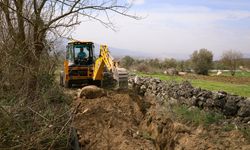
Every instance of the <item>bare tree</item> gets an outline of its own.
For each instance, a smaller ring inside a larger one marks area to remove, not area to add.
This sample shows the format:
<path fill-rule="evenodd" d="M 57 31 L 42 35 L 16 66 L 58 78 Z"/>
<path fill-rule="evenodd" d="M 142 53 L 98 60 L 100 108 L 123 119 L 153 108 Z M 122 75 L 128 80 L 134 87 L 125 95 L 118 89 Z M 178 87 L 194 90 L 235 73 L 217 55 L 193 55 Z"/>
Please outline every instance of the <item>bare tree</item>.
<path fill-rule="evenodd" d="M 35 95 L 34 92 L 37 86 L 37 77 L 40 69 L 41 57 L 44 53 L 48 53 L 48 42 L 49 38 L 66 35 L 75 25 L 79 25 L 83 19 L 95 20 L 112 29 L 115 29 L 109 16 L 113 14 L 117 14 L 135 19 L 139 19 L 137 16 L 128 14 L 128 10 L 132 5 L 125 0 L 53 0 L 0 0 L 0 11 L 1 29 L 2 33 L 0 39 L 3 44 L 0 45 L 0 49 L 10 53 L 9 56 L 14 56 L 15 60 L 14 62 L 20 69 L 21 75 L 25 76 L 26 82 L 22 85 L 27 85 L 28 87 L 27 95 L 29 99 L 35 99 Z"/>
<path fill-rule="evenodd" d="M 60 36 L 68 36 L 71 30 L 82 21 L 95 20 L 112 29 L 115 29 L 109 16 L 116 14 L 136 19 L 140 18 L 129 14 L 128 11 L 131 6 L 126 0 L 0 0 L 0 83 L 0 103 L 10 105 L 7 112 L 4 107 L 0 106 L 0 136 L 0 147 L 8 149 L 51 149 L 58 148 L 58 143 L 66 148 L 66 142 L 61 142 L 58 137 L 65 139 L 69 131 L 68 124 L 72 119 L 69 106 L 70 100 L 54 82 L 54 75 L 56 58 L 53 51 L 53 41 Z M 51 123 L 55 127 L 46 127 Z"/>
<path fill-rule="evenodd" d="M 225 66 L 229 68 L 230 71 L 232 76 L 234 76 L 236 71 L 240 64 L 240 62 L 243 56 L 241 52 L 232 50 L 228 50 L 228 51 L 223 52 L 221 59 L 221 61 Z"/>

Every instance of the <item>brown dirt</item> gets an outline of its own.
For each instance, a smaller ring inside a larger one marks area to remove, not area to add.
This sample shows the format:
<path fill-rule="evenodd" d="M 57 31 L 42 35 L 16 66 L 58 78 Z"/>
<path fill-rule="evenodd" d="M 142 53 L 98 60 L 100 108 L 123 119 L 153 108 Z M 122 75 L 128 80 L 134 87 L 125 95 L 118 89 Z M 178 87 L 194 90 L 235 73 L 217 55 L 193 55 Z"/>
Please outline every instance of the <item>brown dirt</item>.
<path fill-rule="evenodd" d="M 249 150 L 250 146 L 245 139 L 240 131 L 234 130 L 229 132 L 225 132 L 221 131 L 221 128 L 215 127 L 203 128 L 205 127 L 199 127 L 195 129 L 194 129 L 192 133 L 190 134 L 180 134 L 178 138 L 179 145 L 175 148 L 178 149 L 184 149 L 191 150 L 195 149 L 204 150 L 215 150 L 213 149 L 220 150 L 225 150 L 223 149 L 232 150 Z"/>
<path fill-rule="evenodd" d="M 171 150 L 178 149 L 176 150 L 211 149 L 250 149 L 250 145 L 247 145 L 247 142 L 243 136 L 239 131 L 234 131 L 226 132 L 222 131 L 220 127 L 215 126 L 207 127 L 188 127 L 187 125 L 174 121 L 173 115 L 170 109 L 163 104 L 155 103 L 155 100 L 151 98 L 144 98 L 137 95 L 132 91 L 122 92 L 108 91 L 106 96 L 93 99 L 77 99 L 73 102 L 75 106 L 79 106 L 75 117 L 72 126 L 76 128 L 81 146 L 82 149 L 91 149 L 95 150 L 102 149 L 120 149 L 124 150 L 145 149 Z"/>
<path fill-rule="evenodd" d="M 108 92 L 107 96 L 102 97 L 94 99 L 78 99 L 75 103 L 81 103 L 76 116 L 74 120 L 73 126 L 76 128 L 79 135 L 79 140 L 81 144 L 84 149 L 155 149 L 152 141 L 139 137 L 138 130 L 139 132 L 139 124 L 143 118 L 143 114 L 140 109 L 132 95 L 121 93 Z"/>

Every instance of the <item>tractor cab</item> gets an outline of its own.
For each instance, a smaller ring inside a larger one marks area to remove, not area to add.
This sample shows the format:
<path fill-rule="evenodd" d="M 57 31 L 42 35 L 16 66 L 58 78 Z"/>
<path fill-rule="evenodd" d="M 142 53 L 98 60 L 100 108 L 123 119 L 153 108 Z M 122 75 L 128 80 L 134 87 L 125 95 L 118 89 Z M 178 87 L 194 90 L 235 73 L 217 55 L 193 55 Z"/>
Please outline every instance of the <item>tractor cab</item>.
<path fill-rule="evenodd" d="M 62 72 L 61 70 L 60 77 L 60 84 L 65 87 L 70 87 L 74 84 L 92 84 L 93 71 L 94 63 L 95 63 L 94 56 L 94 43 L 92 42 L 72 41 L 68 43 L 66 51 L 66 57 L 64 61 L 64 68 Z"/>
<path fill-rule="evenodd" d="M 91 42 L 82 42 L 76 41 L 78 42 L 72 42 L 68 43 L 67 47 L 66 56 L 66 60 L 68 60 L 69 66 L 88 66 L 93 64 L 94 62 L 94 44 Z"/>

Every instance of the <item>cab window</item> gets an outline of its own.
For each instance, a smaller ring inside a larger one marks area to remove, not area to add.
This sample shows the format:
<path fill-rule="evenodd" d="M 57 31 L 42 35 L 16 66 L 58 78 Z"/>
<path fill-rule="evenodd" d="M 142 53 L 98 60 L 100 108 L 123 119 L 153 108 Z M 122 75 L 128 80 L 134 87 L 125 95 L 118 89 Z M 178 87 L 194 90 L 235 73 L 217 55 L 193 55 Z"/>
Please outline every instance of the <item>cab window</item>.
<path fill-rule="evenodd" d="M 83 52 L 86 54 L 86 58 L 89 58 L 90 52 L 89 46 L 80 45 L 76 45 L 75 47 L 74 45 L 74 52 L 75 54 L 74 59 L 77 59 L 77 56 L 80 51 L 81 48 L 83 48 Z"/>
<path fill-rule="evenodd" d="M 73 55 L 73 47 L 74 46 L 71 45 L 67 46 L 66 57 L 67 60 L 69 60 L 73 61 L 74 60 Z"/>

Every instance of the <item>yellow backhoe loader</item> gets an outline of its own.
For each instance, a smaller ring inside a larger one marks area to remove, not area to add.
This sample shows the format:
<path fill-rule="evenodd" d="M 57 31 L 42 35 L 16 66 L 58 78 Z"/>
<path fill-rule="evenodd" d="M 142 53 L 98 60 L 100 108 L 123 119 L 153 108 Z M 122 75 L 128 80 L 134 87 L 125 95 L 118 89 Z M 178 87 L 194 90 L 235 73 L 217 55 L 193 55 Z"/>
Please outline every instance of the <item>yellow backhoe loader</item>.
<path fill-rule="evenodd" d="M 66 53 L 66 57 L 64 61 L 64 69 L 60 75 L 60 84 L 65 87 L 68 88 L 72 87 L 72 85 L 93 85 L 102 86 L 102 82 L 104 77 L 104 71 L 106 70 L 111 73 L 113 78 L 116 82 L 118 88 L 127 88 L 128 84 L 128 73 L 126 69 L 119 67 L 119 62 L 116 62 L 111 55 L 108 49 L 108 46 L 104 45 L 100 45 L 100 52 L 98 57 L 94 57 L 94 43 L 92 42 L 73 40 L 68 43 Z M 84 53 L 84 58 L 80 58 L 79 55 L 80 51 Z"/>

